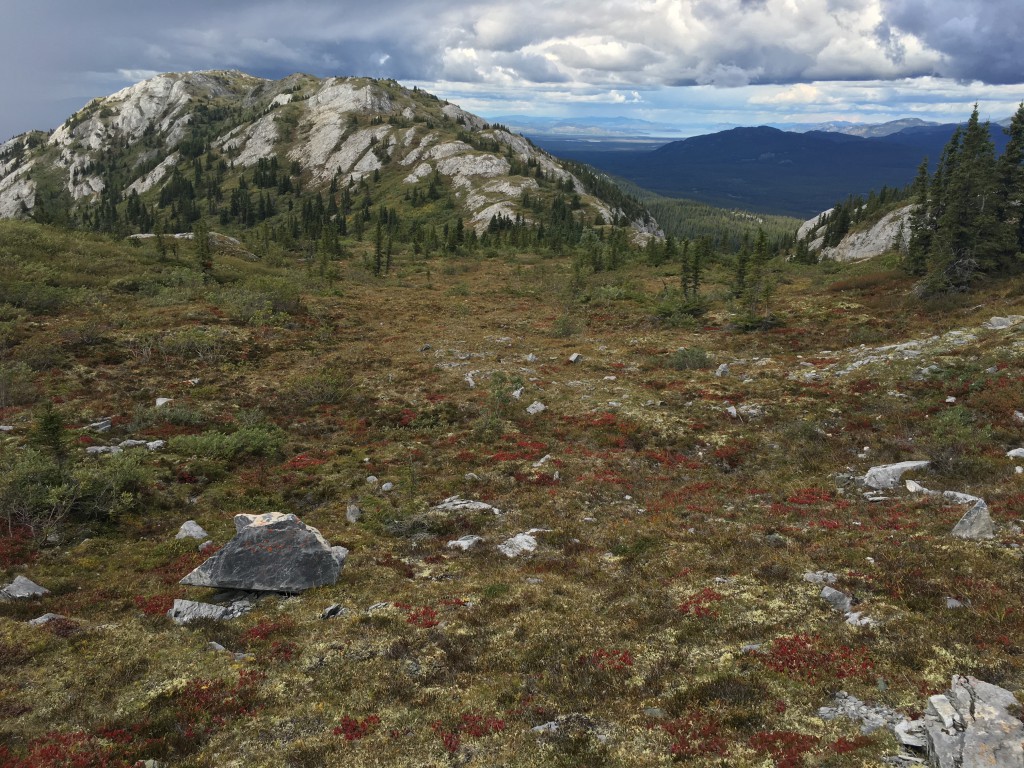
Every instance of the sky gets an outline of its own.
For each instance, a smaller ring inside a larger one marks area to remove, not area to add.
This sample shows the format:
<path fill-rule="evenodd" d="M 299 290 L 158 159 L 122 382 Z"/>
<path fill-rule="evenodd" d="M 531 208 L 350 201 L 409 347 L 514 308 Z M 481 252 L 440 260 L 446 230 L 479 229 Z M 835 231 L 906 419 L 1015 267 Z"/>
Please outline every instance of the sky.
<path fill-rule="evenodd" d="M 627 117 L 669 127 L 675 136 L 695 135 L 738 125 L 847 121 L 876 123 L 907 116 L 952 123 L 966 118 L 977 101 L 983 119 L 999 120 L 1012 114 L 1024 97 L 1024 11 L 1019 0 L 514 0 L 255 0 L 179 0 L 157 3 L 146 0 L 0 0 L 0 67 L 9 74 L 0 81 L 0 141 L 28 129 L 52 129 L 91 99 L 161 72 L 234 68 L 275 79 L 299 71 L 319 76 L 357 75 L 389 78 L 430 91 L 488 119 L 510 115 L 565 118 Z"/>

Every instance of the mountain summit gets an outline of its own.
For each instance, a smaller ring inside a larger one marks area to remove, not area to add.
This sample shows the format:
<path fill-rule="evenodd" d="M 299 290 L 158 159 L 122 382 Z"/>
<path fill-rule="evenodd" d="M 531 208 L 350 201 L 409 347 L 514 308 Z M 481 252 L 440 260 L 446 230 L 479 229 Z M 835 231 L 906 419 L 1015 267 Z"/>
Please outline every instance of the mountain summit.
<path fill-rule="evenodd" d="M 29 217 L 44 221 L 96 222 L 127 201 L 134 212 L 153 203 L 173 219 L 168 225 L 185 228 L 200 215 L 216 214 L 251 226 L 253 217 L 239 216 L 238 199 L 228 199 L 239 188 L 332 193 L 371 178 L 382 185 L 375 200 L 429 196 L 436 200 L 443 187 L 451 209 L 479 232 L 496 220 L 533 221 L 529 204 L 562 194 L 569 195 L 575 218 L 589 222 L 629 223 L 649 232 L 656 227 L 638 205 L 630 205 L 622 195 L 604 195 L 612 186 L 581 168 L 569 168 L 521 137 L 418 89 L 408 90 L 394 81 L 343 77 L 322 79 L 299 73 L 274 82 L 231 70 L 162 74 L 91 102 L 52 133 L 26 133 L 0 145 L 0 218 Z M 268 191 L 265 215 L 277 210 Z M 143 229 L 146 222 L 134 220 L 129 229 Z"/>

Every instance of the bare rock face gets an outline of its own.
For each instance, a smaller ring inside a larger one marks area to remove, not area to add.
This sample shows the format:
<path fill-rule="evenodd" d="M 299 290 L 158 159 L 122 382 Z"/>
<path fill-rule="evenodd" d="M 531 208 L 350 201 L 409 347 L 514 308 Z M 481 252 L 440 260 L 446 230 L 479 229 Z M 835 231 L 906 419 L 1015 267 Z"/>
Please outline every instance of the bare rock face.
<path fill-rule="evenodd" d="M 928 755 L 931 765 L 941 768 L 1019 768 L 1024 765 L 1024 723 L 1012 714 L 1020 707 L 1012 692 L 973 677 L 958 675 L 953 677 L 950 692 L 930 697 L 924 720 Z"/>
<path fill-rule="evenodd" d="M 344 547 L 331 547 L 317 529 L 306 525 L 293 514 L 268 513 L 263 515 L 236 515 L 235 520 L 237 534 L 220 550 L 180 581 L 184 585 L 253 591 L 296 593 L 315 587 L 336 583 L 348 553 Z"/>
<path fill-rule="evenodd" d="M 835 247 L 821 248 L 820 228 L 826 217 L 835 209 L 830 209 L 805 222 L 798 231 L 798 238 L 808 240 L 811 249 L 820 251 L 820 258 L 838 261 L 859 261 L 874 257 L 891 250 L 904 247 L 909 239 L 909 218 L 915 206 L 908 205 L 891 212 L 869 228 L 850 233 Z"/>

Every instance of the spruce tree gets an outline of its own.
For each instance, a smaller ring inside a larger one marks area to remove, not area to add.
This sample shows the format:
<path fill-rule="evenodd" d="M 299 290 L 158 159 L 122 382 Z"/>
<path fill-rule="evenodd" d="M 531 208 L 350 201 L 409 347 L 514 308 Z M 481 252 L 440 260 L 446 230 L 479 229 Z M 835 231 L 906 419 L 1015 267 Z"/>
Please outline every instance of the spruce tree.
<path fill-rule="evenodd" d="M 1010 125 L 1005 131 L 1009 137 L 1009 141 L 998 163 L 998 180 L 1000 199 L 999 218 L 1006 228 L 1008 239 L 1007 245 L 1013 256 L 1019 257 L 1024 251 L 1024 102 L 1022 102 L 1012 119 Z"/>
<path fill-rule="evenodd" d="M 932 257 L 929 270 L 929 284 L 934 289 L 965 290 L 978 271 L 997 271 L 1005 259 L 1005 236 L 997 215 L 998 211 L 995 152 L 989 133 L 988 123 L 981 124 L 976 104 L 956 152 L 945 181 L 943 210 L 938 220 L 931 253 Z"/>
<path fill-rule="evenodd" d="M 910 217 L 910 236 L 906 254 L 904 260 L 904 267 L 913 275 L 924 275 L 927 270 L 928 256 L 931 244 L 932 233 L 929 218 L 929 184 L 928 161 L 926 157 L 920 165 L 913 187 L 913 197 L 915 207 Z"/>

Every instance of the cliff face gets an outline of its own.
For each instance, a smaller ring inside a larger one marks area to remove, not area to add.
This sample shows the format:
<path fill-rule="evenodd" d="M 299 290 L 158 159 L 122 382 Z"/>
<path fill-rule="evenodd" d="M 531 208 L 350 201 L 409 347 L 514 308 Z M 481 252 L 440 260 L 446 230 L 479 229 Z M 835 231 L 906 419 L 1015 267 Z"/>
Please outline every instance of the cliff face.
<path fill-rule="evenodd" d="M 478 229 L 485 228 L 493 216 L 529 215 L 520 204 L 524 196 L 537 193 L 539 178 L 556 182 L 580 196 L 580 216 L 614 222 L 623 212 L 589 192 L 579 178 L 525 139 L 420 90 L 407 90 L 394 82 L 357 78 L 317 78 L 300 74 L 272 82 L 238 72 L 215 71 L 160 75 L 91 102 L 50 135 L 26 134 L 0 146 L 0 218 L 32 216 L 41 199 L 72 209 L 98 204 L 107 195 L 115 204 L 129 195 L 156 194 L 177 171 L 189 175 L 199 155 L 210 150 L 228 162 L 232 171 L 243 171 L 273 157 L 284 166 L 298 168 L 307 189 L 357 182 L 370 174 L 396 174 L 399 190 L 436 178 L 451 187 L 468 220 Z M 640 220 L 637 229 L 656 230 L 649 220 Z"/>
<path fill-rule="evenodd" d="M 820 258 L 838 261 L 859 261 L 871 258 L 893 250 L 906 248 L 910 233 L 909 221 L 914 205 L 907 205 L 890 212 L 873 224 L 865 228 L 860 228 L 845 235 L 839 244 L 833 247 L 824 247 L 822 230 L 826 219 L 833 209 L 826 211 L 804 223 L 798 231 L 798 239 L 807 240 L 810 251 L 818 253 Z"/>

